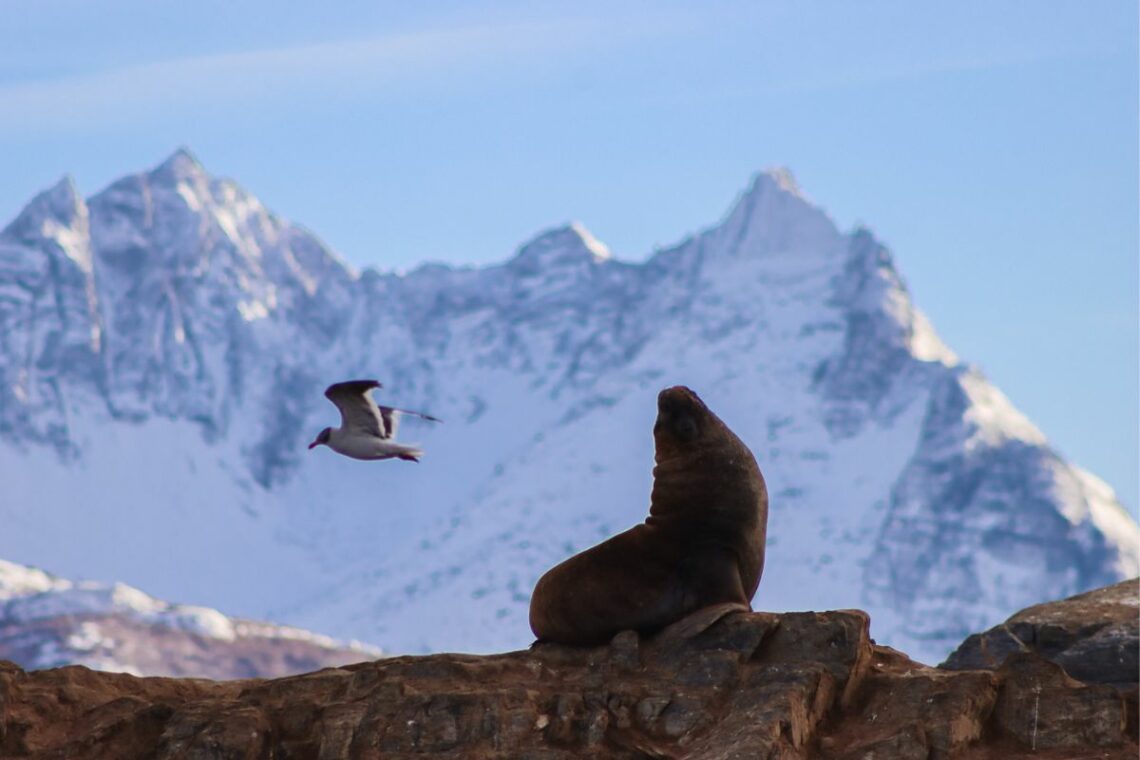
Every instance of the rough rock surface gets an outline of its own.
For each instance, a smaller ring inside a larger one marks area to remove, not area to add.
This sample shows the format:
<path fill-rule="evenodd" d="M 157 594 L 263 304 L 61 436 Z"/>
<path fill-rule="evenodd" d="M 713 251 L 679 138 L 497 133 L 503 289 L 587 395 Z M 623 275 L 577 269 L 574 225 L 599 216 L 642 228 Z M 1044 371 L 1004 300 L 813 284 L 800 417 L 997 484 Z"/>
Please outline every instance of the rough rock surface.
<path fill-rule="evenodd" d="M 30 673 L 0 662 L 0 758 L 393 758 L 419 756 L 451 758 L 741 758 L 1136 757 L 1136 723 L 1126 719 L 1127 695 L 1110 686 L 1082 684 L 1039 655 L 1022 652 L 996 671 L 954 671 L 928 668 L 871 641 L 864 612 L 738 613 L 711 608 L 679 622 L 650 640 L 626 631 L 597 649 L 539 645 L 528 650 L 488 656 L 446 654 L 385 659 L 283 679 L 217 682 L 98 673 L 79 666 Z"/>
<path fill-rule="evenodd" d="M 1033 606 L 1015 614 L 1003 623 L 988 630 L 968 637 L 940 667 L 955 670 L 999 667 L 1010 654 L 1028 652 L 1038 654 L 1062 666 L 1069 675 L 1088 683 L 1108 684 L 1124 689 L 1135 687 L 1140 665 L 1140 580 L 1136 578 L 1061 600 Z"/>

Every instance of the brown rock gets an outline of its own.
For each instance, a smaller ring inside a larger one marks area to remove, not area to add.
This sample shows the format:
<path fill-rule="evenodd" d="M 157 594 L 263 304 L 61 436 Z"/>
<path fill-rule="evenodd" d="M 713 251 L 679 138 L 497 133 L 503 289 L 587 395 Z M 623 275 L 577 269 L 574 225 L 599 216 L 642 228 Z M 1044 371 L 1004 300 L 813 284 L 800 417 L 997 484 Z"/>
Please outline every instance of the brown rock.
<path fill-rule="evenodd" d="M 827 738 L 825 756 L 843 758 L 886 757 L 935 757 L 953 757 L 982 737 L 997 695 L 998 678 L 987 672 L 946 673 L 915 663 L 900 653 L 885 647 L 876 647 L 866 676 L 858 686 L 858 692 L 852 699 L 852 710 L 825 733 Z"/>
<path fill-rule="evenodd" d="M 1069 675 L 1087 683 L 1109 684 L 1119 689 L 1135 689 L 1140 671 L 1140 579 L 1133 579 L 1062 600 L 1034 606 L 1017 613 L 1002 624 L 982 633 L 969 636 L 939 668 L 954 670 L 998 668 L 1011 654 L 1033 652 L 1062 666 Z"/>
<path fill-rule="evenodd" d="M 729 612 L 710 611 L 647 640 L 623 632 L 605 647 L 575 648 L 546 644 L 524 651 L 484 657 L 448 654 L 385 659 L 281 679 L 218 682 L 97 673 L 78 666 L 31 673 L 0 662 L 0 758 L 148 758 L 156 760 L 230 758 L 521 758 L 563 760 L 574 758 L 862 758 L 1135 757 L 1137 745 L 1124 726 L 1126 697 L 1110 687 L 1081 684 L 1041 658 L 1016 659 L 997 672 L 936 670 L 870 641 L 866 614 L 858 611 L 776 614 Z"/>
<path fill-rule="evenodd" d="M 1060 666 L 1031 653 L 1022 653 L 1009 657 L 999 673 L 1003 679 L 993 721 L 1001 730 L 1032 749 L 1108 747 L 1122 746 L 1125 741 L 1125 704 L 1117 690 L 1104 685 L 1085 685 L 1068 676 Z"/>

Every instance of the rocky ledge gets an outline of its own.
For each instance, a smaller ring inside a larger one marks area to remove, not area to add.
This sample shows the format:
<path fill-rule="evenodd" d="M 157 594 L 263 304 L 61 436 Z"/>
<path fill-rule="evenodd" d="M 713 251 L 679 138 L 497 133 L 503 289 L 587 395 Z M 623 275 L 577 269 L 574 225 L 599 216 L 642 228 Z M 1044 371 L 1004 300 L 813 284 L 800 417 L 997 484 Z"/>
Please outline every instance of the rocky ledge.
<path fill-rule="evenodd" d="M 488 656 L 446 654 L 383 659 L 281 679 L 225 681 L 136 677 L 72 667 L 30 672 L 0 661 L 0 758 L 362 758 L 621 758 L 1093 758 L 1137 757 L 1136 582 L 1026 611 L 1038 625 L 1016 616 L 1004 625 L 1021 645 L 1009 647 L 1006 633 L 982 635 L 948 663 L 975 669 L 929 668 L 870 640 L 865 612 L 744 613 L 711 607 L 648 639 L 625 631 L 606 646 L 584 649 L 539 644 L 526 651 Z M 1049 639 L 1070 613 L 1074 635 L 1059 651 L 1072 655 L 1053 662 Z M 1095 641 L 1100 631 L 1100 644 L 1131 653 L 1133 659 L 1105 670 L 1110 655 Z M 1088 671 L 1075 663 L 1099 662 Z M 1120 624 L 1109 637 L 1104 626 Z M 1098 682 L 1076 680 L 1078 672 Z"/>
<path fill-rule="evenodd" d="M 1086 682 L 1113 685 L 1123 690 L 1135 688 L 1140 667 L 1140 642 L 1138 638 L 1138 619 L 1140 615 L 1140 596 L 1137 578 L 1059 601 L 1033 606 L 1014 615 L 1004 623 L 985 632 L 968 637 L 940 667 L 957 670 L 999 667 L 1012 653 L 1033 652 L 1061 665 L 1072 676 Z"/>

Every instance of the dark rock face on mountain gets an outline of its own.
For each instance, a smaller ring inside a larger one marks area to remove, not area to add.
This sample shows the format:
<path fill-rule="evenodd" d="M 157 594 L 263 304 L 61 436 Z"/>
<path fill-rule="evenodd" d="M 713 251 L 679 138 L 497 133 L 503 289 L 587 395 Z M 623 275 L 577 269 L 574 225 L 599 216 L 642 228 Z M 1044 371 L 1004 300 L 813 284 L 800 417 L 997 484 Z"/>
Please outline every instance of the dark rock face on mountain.
<path fill-rule="evenodd" d="M 381 758 L 426 756 L 448 758 L 724 758 L 1010 758 L 1136 757 L 1135 700 L 1114 686 L 1080 682 L 1037 653 L 1017 653 L 996 670 L 933 670 L 869 639 L 867 615 L 859 611 L 812 613 L 728 613 L 714 608 L 697 613 L 647 640 L 625 631 L 606 646 L 583 649 L 539 644 L 529 650 L 489 656 L 449 655 L 389 658 L 284 679 L 219 682 L 126 676 L 73 667 L 31 673 L 0 662 L 0 756 L 7 758 Z"/>

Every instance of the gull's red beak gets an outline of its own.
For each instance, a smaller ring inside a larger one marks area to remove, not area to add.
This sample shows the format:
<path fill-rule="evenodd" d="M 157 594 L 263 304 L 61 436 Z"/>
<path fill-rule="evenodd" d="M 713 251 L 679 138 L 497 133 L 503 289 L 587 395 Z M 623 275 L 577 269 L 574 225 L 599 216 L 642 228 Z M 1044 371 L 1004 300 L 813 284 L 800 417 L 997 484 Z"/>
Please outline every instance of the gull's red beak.
<path fill-rule="evenodd" d="M 310 450 L 318 445 L 319 445 L 319 440 L 315 440 L 309 444 L 308 447 Z"/>

